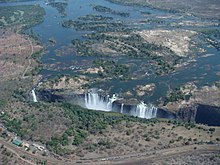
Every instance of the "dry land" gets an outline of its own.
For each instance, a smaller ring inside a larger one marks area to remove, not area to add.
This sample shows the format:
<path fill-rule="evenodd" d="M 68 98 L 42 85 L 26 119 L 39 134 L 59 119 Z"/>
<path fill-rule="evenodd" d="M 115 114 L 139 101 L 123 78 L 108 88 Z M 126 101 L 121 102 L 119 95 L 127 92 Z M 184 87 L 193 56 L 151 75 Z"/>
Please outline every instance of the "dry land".
<path fill-rule="evenodd" d="M 0 35 L 0 72 L 0 86 L 2 93 L 0 97 L 1 105 L 5 105 L 15 93 L 22 93 L 25 95 L 25 91 L 29 89 L 37 79 L 36 77 L 32 77 L 39 71 L 39 64 L 35 58 L 39 55 L 43 47 L 39 43 L 29 36 L 21 32 L 27 28 L 37 24 L 42 21 L 45 13 L 41 7 L 37 5 L 24 5 L 22 6 L 12 6 L 0 7 L 1 12 L 0 13 Z"/>
<path fill-rule="evenodd" d="M 33 68 L 37 66 L 36 62 L 35 61 L 32 57 L 31 55 L 35 53 L 40 51 L 43 47 L 35 42 L 35 41 L 28 36 L 23 34 L 19 34 L 12 31 L 13 30 L 8 30 L 0 29 L 1 36 L 0 39 L 0 53 L 1 51 L 0 58 L 0 75 L 1 81 L 9 80 L 11 79 L 15 79 L 19 77 L 23 77 L 24 76 L 26 72 L 30 72 L 31 68 Z"/>
<path fill-rule="evenodd" d="M 190 164 L 194 163 L 215 164 L 219 163 L 220 127 L 216 127 L 173 120 L 152 119 L 148 120 L 111 112 L 97 112 L 64 102 L 56 102 L 52 103 L 44 102 L 33 103 L 29 98 L 30 91 L 39 79 L 38 72 L 40 68 L 37 61 L 43 47 L 37 41 L 21 32 L 25 29 L 37 24 L 43 20 L 44 10 L 38 5 L 27 5 L 23 6 L 16 6 L 0 7 L 0 89 L 1 93 L 0 100 L 0 163 L 11 164 L 75 164 L 79 163 L 102 164 L 144 164 Z M 189 62 L 188 57 L 193 58 L 195 50 L 199 52 L 204 51 L 195 42 L 201 43 L 197 37 L 199 32 L 192 30 L 185 30 L 177 29 L 167 30 L 161 29 L 132 31 L 127 25 L 119 21 L 112 21 L 113 17 L 106 17 L 98 15 L 86 15 L 77 21 L 71 20 L 62 23 L 63 27 L 78 30 L 92 30 L 93 32 L 83 36 L 85 40 L 74 39 L 68 50 L 65 46 L 57 51 L 57 55 L 66 55 L 73 52 L 78 56 L 110 57 L 108 59 L 100 58 L 92 61 L 88 67 L 76 69 L 79 74 L 78 76 L 59 76 L 43 82 L 37 87 L 41 90 L 45 89 L 59 91 L 66 94 L 73 92 L 75 94 L 84 94 L 93 84 L 114 79 L 125 81 L 136 79 L 132 65 L 142 71 L 148 67 L 138 68 L 145 65 L 153 68 L 152 71 L 155 76 L 165 75 L 175 71 L 185 62 Z M 199 88 L 192 83 L 189 83 L 176 89 L 169 91 L 161 107 L 174 112 L 183 107 L 196 104 L 207 104 L 215 106 L 219 106 L 220 87 L 216 85 Z M 180 3 L 172 0 L 162 3 L 162 1 L 148 0 L 128 1 L 110 0 L 116 2 L 128 4 L 140 4 L 165 9 L 171 12 L 188 12 L 206 18 L 215 18 L 219 16 L 219 4 L 216 0 L 210 7 L 207 3 L 197 0 L 203 4 L 194 7 L 185 6 L 186 2 Z M 133 86 L 137 96 L 151 95 L 157 87 L 154 83 Z M 92 6 L 98 12 L 124 17 L 129 17 L 129 13 L 125 13 L 101 6 Z M 57 9 L 61 16 L 65 16 L 66 3 L 56 2 L 50 2 L 49 5 Z M 16 137 L 30 145 L 26 151 L 24 146 L 16 146 L 10 142 Z M 207 39 L 208 43 L 217 48 L 219 47 L 215 40 Z M 128 62 L 120 63 L 115 58 L 128 58 Z M 220 33 L 215 31 L 204 31 L 204 35 Z M 210 10 L 204 13 L 202 5 Z M 140 65 L 134 64 L 136 59 L 141 61 Z M 196 2 L 186 1 L 191 6 Z M 46 149 L 44 150 L 39 149 L 36 144 Z M 186 25 L 195 25 L 185 21 Z M 50 39 L 54 45 L 56 40 Z M 133 95 L 130 91 L 126 95 Z M 174 8 L 169 7 L 175 4 Z"/>
<path fill-rule="evenodd" d="M 177 111 L 181 108 L 187 107 L 191 107 L 198 104 L 207 105 L 218 107 L 220 107 L 220 101 L 219 103 L 220 97 L 220 91 L 219 86 L 218 84 L 211 86 L 205 86 L 201 88 L 199 88 L 193 83 L 189 83 L 184 85 L 179 88 L 177 88 L 168 92 L 166 97 L 165 100 L 163 108 L 164 108 L 171 111 Z"/>
<path fill-rule="evenodd" d="M 220 2 L 215 0 L 208 1 L 200 0 L 193 1 L 189 0 L 184 1 L 180 0 L 165 0 L 167 1 L 161 0 L 116 0 L 108 0 L 111 2 L 123 4 L 128 5 L 132 5 L 147 6 L 156 8 L 161 9 L 167 10 L 171 12 L 183 12 L 197 16 L 203 18 L 215 19 L 219 19 L 220 17 L 220 12 L 219 14 L 220 6 Z"/>

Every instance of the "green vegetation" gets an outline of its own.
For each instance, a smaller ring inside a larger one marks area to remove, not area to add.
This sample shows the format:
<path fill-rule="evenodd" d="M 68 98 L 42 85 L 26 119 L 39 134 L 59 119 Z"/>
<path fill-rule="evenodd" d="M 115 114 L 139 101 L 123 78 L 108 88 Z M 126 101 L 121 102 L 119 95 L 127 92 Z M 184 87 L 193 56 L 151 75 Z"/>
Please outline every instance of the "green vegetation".
<path fill-rule="evenodd" d="M 97 60 L 96 59 L 93 63 L 98 67 L 102 67 L 104 70 L 103 72 L 99 72 L 99 76 L 103 78 L 116 78 L 120 77 L 123 80 L 129 79 L 129 67 L 126 65 L 122 64 L 118 64 L 114 61 L 108 61 L 101 59 Z"/>
<path fill-rule="evenodd" d="M 0 0 L 0 3 L 11 2 L 20 2 L 33 1 L 31 0 Z"/>
<path fill-rule="evenodd" d="M 12 95 L 13 97 L 20 100 L 20 101 L 24 101 L 26 98 L 26 91 L 25 91 L 22 89 L 16 89 Z"/>
<path fill-rule="evenodd" d="M 38 66 L 31 70 L 31 75 L 35 75 L 39 74 L 42 69 L 43 69 L 43 65 L 41 64 L 38 65 Z"/>
<path fill-rule="evenodd" d="M 68 150 L 64 147 L 70 144 L 78 146 L 79 145 L 84 142 L 87 137 L 90 133 L 95 135 L 100 133 L 107 128 L 108 125 L 115 125 L 123 121 L 128 121 L 141 122 L 146 123 L 157 122 L 157 120 L 156 119 L 148 120 L 129 116 L 116 113 L 110 113 L 94 111 L 89 110 L 79 107 L 81 106 L 74 105 L 67 103 L 63 103 L 58 105 L 63 108 L 66 119 L 67 118 L 70 119 L 71 123 L 72 122 L 70 127 L 59 137 L 52 137 L 47 143 L 48 148 L 52 151 L 56 153 L 61 155 L 70 153 L 72 152 Z M 104 146 L 108 148 L 112 148 L 112 143 L 108 140 L 102 140 L 97 144 L 103 146 Z M 67 139 L 71 139 L 72 136 L 74 140 L 72 142 Z"/>
<path fill-rule="evenodd" d="M 202 143 L 198 134 L 197 139 L 193 139 L 184 135 L 174 132 L 180 127 L 185 130 L 198 129 L 199 133 L 205 133 L 211 135 L 218 141 L 218 140 L 214 133 L 215 129 L 214 128 L 199 126 L 193 123 L 185 123 L 174 120 L 169 120 L 153 119 L 149 120 L 111 112 L 92 111 L 92 110 L 85 109 L 79 106 L 66 103 L 39 103 L 36 104 L 32 103 L 27 103 L 28 107 L 26 107 L 28 110 L 21 110 L 19 109 L 14 112 L 19 112 L 19 114 L 14 114 L 11 116 L 19 116 L 16 118 L 11 117 L 7 114 L 0 116 L 1 120 L 8 130 L 14 132 L 23 139 L 31 139 L 35 141 L 40 141 L 45 144 L 50 151 L 62 156 L 75 155 L 79 157 L 84 157 L 84 153 L 102 151 L 106 153 L 116 150 L 118 154 L 119 149 L 125 145 L 134 150 L 140 151 L 137 147 L 141 147 L 144 153 L 146 150 L 145 144 L 155 142 L 163 148 L 165 146 L 158 140 L 165 140 L 164 143 L 168 145 L 185 144 L 185 145 L 192 144 Z M 135 140 L 142 138 L 143 145 L 135 142 Z M 54 114 L 48 119 L 49 114 Z M 52 125 L 50 124 L 55 122 L 56 124 Z M 92 138 L 96 141 L 91 141 Z M 45 127 L 47 128 L 45 133 Z M 4 136 L 2 132 L 2 138 Z M 112 132 L 112 136 L 108 136 L 111 134 Z M 57 127 L 59 124 L 60 128 Z M 121 137 L 118 136 L 120 133 Z"/>
<path fill-rule="evenodd" d="M 87 41 L 89 40 L 83 42 L 77 39 L 73 40 L 72 39 L 72 44 L 74 45 L 77 52 L 77 55 L 80 56 L 102 56 L 104 55 L 92 49 L 91 45 L 95 43 L 96 42 L 91 41 Z"/>
<path fill-rule="evenodd" d="M 2 99 L 0 99 L 0 108 L 6 107 L 4 106 L 7 105 L 7 101 Z"/>
<path fill-rule="evenodd" d="M 179 88 L 175 88 L 175 89 L 170 91 L 167 95 L 164 100 L 164 105 L 165 105 L 170 102 L 175 102 L 181 100 L 186 100 L 188 101 L 192 95 L 191 93 L 187 94 L 183 93 L 182 89 L 180 86 Z"/>
<path fill-rule="evenodd" d="M 18 136 L 23 137 L 25 135 L 25 131 L 22 127 L 22 121 L 18 119 L 11 119 L 7 114 L 3 114 L 5 115 L 1 116 L 1 120 L 6 128 L 10 131 L 16 133 Z"/>
<path fill-rule="evenodd" d="M 66 14 L 65 10 L 68 4 L 66 3 L 68 2 L 51 2 L 47 5 L 49 5 L 57 9 L 57 10 L 62 17 L 66 16 Z"/>
<path fill-rule="evenodd" d="M 78 31 L 96 31 L 100 32 L 119 31 L 127 31 L 127 29 L 125 25 L 121 22 L 108 22 L 104 21 L 100 22 L 100 21 L 91 22 L 77 21 L 69 20 L 62 23 L 62 26 L 66 28 L 73 28 L 77 30 Z"/>
<path fill-rule="evenodd" d="M 113 17 L 109 17 L 100 15 L 96 15 L 90 14 L 88 15 L 82 16 L 78 18 L 79 20 L 86 21 L 112 21 L 113 19 Z"/>
<path fill-rule="evenodd" d="M 42 48 L 41 50 L 36 52 L 31 55 L 32 58 L 38 61 L 39 61 L 42 56 L 44 50 Z"/>
<path fill-rule="evenodd" d="M 149 43 L 143 39 L 140 35 L 132 33 L 127 32 L 120 35 L 111 35 L 107 33 L 101 33 L 97 32 L 93 33 L 84 35 L 87 40 L 83 41 L 77 40 L 73 40 L 72 42 L 76 49 L 77 55 L 82 56 L 110 56 L 114 55 L 121 56 L 126 56 L 134 58 L 144 58 L 147 62 L 152 61 L 151 63 L 155 68 L 155 74 L 160 75 L 166 74 L 173 71 L 176 64 L 180 63 L 181 57 L 175 55 L 169 48 L 151 43 Z M 96 49 L 97 45 L 100 46 L 101 44 L 104 50 Z M 105 52 L 105 49 L 111 50 L 111 52 Z M 157 52 L 160 52 L 161 56 L 158 56 Z"/>
<path fill-rule="evenodd" d="M 131 15 L 128 13 L 116 11 L 110 8 L 104 6 L 98 5 L 93 5 L 93 9 L 99 12 L 112 14 L 117 15 L 124 17 L 128 17 Z"/>
<path fill-rule="evenodd" d="M 43 21 L 43 18 L 45 14 L 45 10 L 39 5 L 23 5 L 21 6 L 5 6 L 0 7 L 0 27 L 17 26 L 24 26 L 21 28 L 30 28 L 30 27 L 39 23 Z"/>

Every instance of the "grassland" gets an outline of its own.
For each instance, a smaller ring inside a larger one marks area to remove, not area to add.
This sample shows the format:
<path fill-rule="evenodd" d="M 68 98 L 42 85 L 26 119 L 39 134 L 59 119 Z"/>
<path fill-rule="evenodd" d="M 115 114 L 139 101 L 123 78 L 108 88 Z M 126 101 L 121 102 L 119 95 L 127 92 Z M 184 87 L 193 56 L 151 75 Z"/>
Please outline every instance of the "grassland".
<path fill-rule="evenodd" d="M 41 143 L 47 146 L 51 153 L 55 153 L 68 159 L 76 159 L 104 157 L 109 157 L 119 155 L 125 155 L 135 153 L 155 152 L 162 149 L 166 149 L 190 145 L 196 145 L 210 143 L 219 144 L 218 137 L 220 131 L 218 127 L 210 127 L 202 125 L 198 125 L 191 123 L 185 123 L 176 121 L 164 120 L 159 120 L 155 119 L 151 120 L 142 119 L 120 114 L 92 111 L 67 103 L 36 103 L 15 102 L 10 104 L 4 109 L 6 113 L 1 118 L 4 124 L 10 131 L 14 132 L 25 140 L 33 141 Z"/>
<path fill-rule="evenodd" d="M 0 27 L 20 26 L 22 26 L 22 28 L 28 28 L 37 24 L 43 21 L 43 16 L 44 18 L 45 13 L 44 9 L 38 5 L 22 5 L 20 6 L 5 6 L 0 7 L 1 12 L 0 13 Z"/>
<path fill-rule="evenodd" d="M 33 72 L 34 68 L 38 68 L 39 64 L 36 59 L 31 56 L 34 54 L 41 54 L 43 48 L 41 44 L 29 36 L 21 33 L 21 31 L 27 28 L 35 25 L 43 21 L 43 17 L 45 13 L 43 8 L 37 5 L 25 5 L 23 6 L 13 6 L 1 7 L 0 18 L 1 16 L 0 31 L 0 75 L 1 79 L 0 82 L 0 86 L 2 93 L 0 97 L 0 100 L 2 107 L 6 106 L 12 97 L 15 91 L 25 91 L 29 90 L 37 78 L 34 76 Z"/>

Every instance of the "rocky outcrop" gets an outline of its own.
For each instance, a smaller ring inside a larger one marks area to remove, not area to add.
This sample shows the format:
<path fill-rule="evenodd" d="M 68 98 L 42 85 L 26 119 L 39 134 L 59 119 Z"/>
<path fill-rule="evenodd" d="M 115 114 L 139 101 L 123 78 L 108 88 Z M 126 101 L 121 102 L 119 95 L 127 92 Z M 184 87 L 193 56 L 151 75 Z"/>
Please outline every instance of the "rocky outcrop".
<path fill-rule="evenodd" d="M 185 122 L 195 122 L 195 120 L 197 109 L 198 106 L 196 105 L 194 106 L 189 106 L 181 108 L 179 110 L 176 115 L 177 119 L 181 120 Z"/>
<path fill-rule="evenodd" d="M 42 89 L 44 90 L 39 89 L 41 90 L 37 90 L 36 93 L 38 100 L 48 102 L 56 102 L 63 101 L 64 99 L 64 97 L 58 94 L 54 94 L 58 91 L 56 90 L 54 90 L 50 89 L 52 90 L 46 89 Z"/>
<path fill-rule="evenodd" d="M 198 123 L 206 124 L 212 126 L 220 126 L 220 108 L 219 106 L 215 106 L 205 105 L 199 104 L 197 108 L 197 112 L 195 118 L 195 122 Z"/>

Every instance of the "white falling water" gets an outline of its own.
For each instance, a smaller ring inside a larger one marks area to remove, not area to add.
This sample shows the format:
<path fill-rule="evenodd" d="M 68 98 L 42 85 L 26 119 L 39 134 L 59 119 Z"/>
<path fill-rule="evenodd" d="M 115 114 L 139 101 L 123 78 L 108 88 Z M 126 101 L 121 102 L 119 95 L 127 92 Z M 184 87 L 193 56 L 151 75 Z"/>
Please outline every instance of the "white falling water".
<path fill-rule="evenodd" d="M 113 103 L 119 98 L 114 94 L 111 98 L 109 95 L 106 97 L 104 97 L 95 92 L 90 92 L 85 94 L 85 107 L 89 109 L 96 110 L 109 111 L 113 111 Z M 146 104 L 143 102 L 141 102 L 141 103 L 137 105 L 135 109 L 131 109 L 130 115 L 137 116 L 139 117 L 148 119 L 152 118 L 156 118 L 157 112 L 157 108 L 151 104 Z M 122 103 L 120 108 L 118 110 L 114 109 L 114 111 L 116 110 L 117 112 L 124 113 L 124 104 Z"/>
<path fill-rule="evenodd" d="M 95 110 L 112 111 L 113 102 L 117 100 L 116 94 L 115 96 L 114 94 L 112 98 L 111 98 L 108 96 L 106 100 L 105 98 L 101 96 L 100 97 L 98 93 L 88 92 L 90 93 L 85 94 L 85 104 L 86 108 Z"/>
<path fill-rule="evenodd" d="M 121 106 L 120 113 L 123 113 L 123 109 L 124 105 L 122 102 Z"/>
<path fill-rule="evenodd" d="M 108 100 L 106 101 L 108 101 L 107 105 L 107 109 L 108 111 L 112 111 L 113 101 L 114 103 L 117 99 L 117 97 L 114 93 L 112 97 L 113 98 L 109 98 L 108 96 Z"/>
<path fill-rule="evenodd" d="M 157 108 L 154 106 L 150 104 L 148 105 L 143 102 L 141 102 L 141 103 L 137 105 L 136 109 L 136 113 L 135 116 L 139 116 L 138 117 L 150 119 L 151 118 L 156 118 L 157 112 Z"/>
<path fill-rule="evenodd" d="M 33 99 L 34 102 L 38 102 L 37 99 L 35 92 L 35 89 L 32 89 L 31 92 Z"/>

